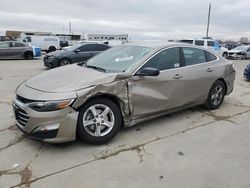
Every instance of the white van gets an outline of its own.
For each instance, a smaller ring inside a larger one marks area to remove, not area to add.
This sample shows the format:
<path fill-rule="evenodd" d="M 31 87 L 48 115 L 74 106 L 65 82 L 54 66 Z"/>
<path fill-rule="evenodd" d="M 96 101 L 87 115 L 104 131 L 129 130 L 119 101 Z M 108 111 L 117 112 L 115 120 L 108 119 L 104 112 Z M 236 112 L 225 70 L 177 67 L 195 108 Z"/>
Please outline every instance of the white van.
<path fill-rule="evenodd" d="M 58 49 L 60 49 L 60 41 L 58 37 L 56 36 L 45 36 L 33 35 L 29 35 L 31 36 L 26 36 L 22 39 L 22 43 L 23 42 L 30 45 L 40 47 L 42 51 L 50 52 L 55 51 Z"/>
<path fill-rule="evenodd" d="M 205 48 L 209 49 L 218 53 L 218 54 L 224 56 L 222 57 L 227 57 L 228 53 L 228 49 L 224 47 L 221 46 L 218 41 L 212 39 L 208 39 L 206 38 L 204 39 L 185 39 L 178 41 L 180 42 L 187 43 L 195 45 L 204 47 Z"/>

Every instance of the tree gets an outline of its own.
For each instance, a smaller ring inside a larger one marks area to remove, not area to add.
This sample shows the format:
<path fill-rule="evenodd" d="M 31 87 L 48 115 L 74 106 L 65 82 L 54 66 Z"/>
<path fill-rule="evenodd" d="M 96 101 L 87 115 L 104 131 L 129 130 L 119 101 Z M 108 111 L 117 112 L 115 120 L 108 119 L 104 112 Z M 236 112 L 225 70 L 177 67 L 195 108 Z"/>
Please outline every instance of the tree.
<path fill-rule="evenodd" d="M 241 37 L 239 42 L 242 43 L 248 44 L 249 42 L 249 41 L 248 37 Z"/>

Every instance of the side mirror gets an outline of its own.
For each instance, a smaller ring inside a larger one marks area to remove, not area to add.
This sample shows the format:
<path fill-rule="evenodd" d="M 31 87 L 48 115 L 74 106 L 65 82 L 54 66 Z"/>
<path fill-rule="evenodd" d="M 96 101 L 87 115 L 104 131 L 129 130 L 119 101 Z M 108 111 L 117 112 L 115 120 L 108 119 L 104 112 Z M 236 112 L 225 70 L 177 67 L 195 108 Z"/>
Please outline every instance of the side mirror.
<path fill-rule="evenodd" d="M 79 53 L 80 51 L 80 49 L 76 49 L 75 52 L 75 53 Z"/>
<path fill-rule="evenodd" d="M 158 76 L 160 73 L 159 69 L 158 69 L 151 67 L 146 67 L 138 71 L 135 75 L 144 76 Z"/>
<path fill-rule="evenodd" d="M 25 39 L 23 39 L 23 42 L 27 42 L 27 40 Z"/>

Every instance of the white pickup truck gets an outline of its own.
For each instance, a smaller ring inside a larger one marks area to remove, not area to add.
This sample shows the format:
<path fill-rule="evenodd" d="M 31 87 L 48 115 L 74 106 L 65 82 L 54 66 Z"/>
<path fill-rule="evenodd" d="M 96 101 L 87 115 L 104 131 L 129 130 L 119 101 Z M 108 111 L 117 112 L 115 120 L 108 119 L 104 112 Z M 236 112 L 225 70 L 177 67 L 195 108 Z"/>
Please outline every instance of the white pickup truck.
<path fill-rule="evenodd" d="M 195 45 L 204 47 L 205 48 L 209 49 L 216 52 L 224 57 L 227 57 L 228 55 L 228 49 L 224 47 L 221 46 L 218 41 L 210 39 L 183 39 L 178 42 L 180 42 L 187 43 Z"/>

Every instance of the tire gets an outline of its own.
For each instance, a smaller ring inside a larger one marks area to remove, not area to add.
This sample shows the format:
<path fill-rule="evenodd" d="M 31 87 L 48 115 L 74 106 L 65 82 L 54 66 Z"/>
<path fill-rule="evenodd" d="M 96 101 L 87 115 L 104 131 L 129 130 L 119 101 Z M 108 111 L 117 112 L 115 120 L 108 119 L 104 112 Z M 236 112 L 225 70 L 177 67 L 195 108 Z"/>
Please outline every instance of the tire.
<path fill-rule="evenodd" d="M 104 144 L 114 138 L 120 129 L 122 121 L 122 116 L 119 108 L 115 103 L 108 99 L 102 98 L 98 98 L 92 100 L 88 102 L 80 109 L 78 117 L 77 126 L 77 134 L 81 140 L 82 140 L 90 144 L 96 144 L 94 145 Z M 88 122 L 89 124 L 86 123 Z"/>
<path fill-rule="evenodd" d="M 223 102 L 226 92 L 226 87 L 223 81 L 217 80 L 212 86 L 209 92 L 207 100 L 205 104 L 206 107 L 210 110 L 214 110 L 219 108 Z"/>
<path fill-rule="evenodd" d="M 72 61 L 66 58 L 62 58 L 59 62 L 58 65 L 59 67 L 62 66 L 68 65 L 72 63 Z"/>
<path fill-rule="evenodd" d="M 50 52 L 56 51 L 56 47 L 52 46 L 50 46 L 48 50 L 48 54 Z"/>
<path fill-rule="evenodd" d="M 244 60 L 246 59 L 246 54 L 244 54 L 241 59 Z"/>
<path fill-rule="evenodd" d="M 24 58 L 28 60 L 32 60 L 34 57 L 33 52 L 29 51 L 24 53 Z"/>
<path fill-rule="evenodd" d="M 227 59 L 228 57 L 227 53 L 225 51 L 222 56 Z"/>

